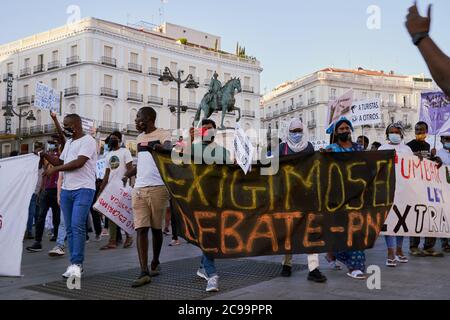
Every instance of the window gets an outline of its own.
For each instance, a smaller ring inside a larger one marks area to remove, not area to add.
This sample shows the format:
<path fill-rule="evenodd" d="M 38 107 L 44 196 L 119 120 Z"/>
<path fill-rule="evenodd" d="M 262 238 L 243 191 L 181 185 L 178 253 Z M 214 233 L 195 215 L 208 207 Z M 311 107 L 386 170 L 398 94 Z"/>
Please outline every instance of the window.
<path fill-rule="evenodd" d="M 394 95 L 395 94 L 389 94 L 389 96 L 388 101 L 392 103 L 395 102 Z"/>
<path fill-rule="evenodd" d="M 51 85 L 52 89 L 58 90 L 56 89 L 58 89 L 58 83 L 56 78 L 51 80 Z"/>
<path fill-rule="evenodd" d="M 105 75 L 104 78 L 104 84 L 105 88 L 112 88 L 112 76 L 108 75 Z"/>
<path fill-rule="evenodd" d="M 315 119 L 315 112 L 313 111 L 310 112 L 311 121 L 314 121 Z"/>
<path fill-rule="evenodd" d="M 291 98 L 291 106 L 295 105 L 294 104 L 294 98 Z"/>
<path fill-rule="evenodd" d="M 131 80 L 130 83 L 130 92 L 133 93 L 137 93 L 138 91 L 138 81 L 134 80 Z"/>
<path fill-rule="evenodd" d="M 59 55 L 58 50 L 56 50 L 52 52 L 52 61 L 58 61 L 58 59 Z"/>
<path fill-rule="evenodd" d="M 251 86 L 251 78 L 249 77 L 244 77 L 244 86 L 248 87 Z"/>
<path fill-rule="evenodd" d="M 302 123 L 303 121 L 303 114 L 301 114 L 303 113 L 299 114 L 299 119 Z"/>
<path fill-rule="evenodd" d="M 77 87 L 77 74 L 72 74 L 70 77 L 70 86 L 73 87 Z"/>
<path fill-rule="evenodd" d="M 8 63 L 7 66 L 7 73 L 13 73 L 13 63 L 11 62 L 12 63 Z"/>
<path fill-rule="evenodd" d="M 224 78 L 225 82 L 228 82 L 231 78 L 231 74 L 229 73 L 224 73 Z"/>
<path fill-rule="evenodd" d="M 104 46 L 104 53 L 105 57 L 112 58 L 113 56 L 113 48 L 109 46 Z"/>
<path fill-rule="evenodd" d="M 151 60 L 151 68 L 156 69 L 158 68 L 159 63 L 159 59 L 157 58 L 152 57 Z"/>
<path fill-rule="evenodd" d="M 178 66 L 177 62 L 170 62 L 170 68 L 173 73 L 174 73 L 178 71 Z"/>
<path fill-rule="evenodd" d="M 112 122 L 112 110 L 111 106 L 107 105 L 104 107 L 103 114 L 103 121 L 106 122 Z"/>
<path fill-rule="evenodd" d="M 8 155 L 8 157 L 11 152 L 11 144 L 3 144 L 2 147 L 2 152 L 4 155 Z"/>
<path fill-rule="evenodd" d="M 70 51 L 71 56 L 77 56 L 78 54 L 78 46 L 76 45 L 72 45 Z"/>
<path fill-rule="evenodd" d="M 170 91 L 170 99 L 173 100 L 177 100 L 178 98 L 178 92 L 176 88 L 171 88 Z"/>
<path fill-rule="evenodd" d="M 194 77 L 195 77 L 197 72 L 196 71 L 196 67 L 194 66 L 189 66 L 189 74 L 190 74 Z"/>
<path fill-rule="evenodd" d="M 208 68 L 207 73 L 207 75 L 206 76 L 208 80 L 212 78 L 213 78 L 213 70 L 209 70 Z"/>
<path fill-rule="evenodd" d="M 27 68 L 31 67 L 30 66 L 30 58 L 26 58 L 28 59 L 25 59 L 24 63 L 24 67 Z"/>
<path fill-rule="evenodd" d="M 158 92 L 159 90 L 158 85 L 154 84 L 152 84 L 151 87 L 151 96 L 156 97 L 158 97 Z"/>
<path fill-rule="evenodd" d="M 42 124 L 42 115 L 41 110 L 37 110 L 36 115 L 37 122 L 37 126 L 41 126 Z"/>
<path fill-rule="evenodd" d="M 44 64 L 44 54 L 43 56 L 42 54 L 38 56 L 38 65 L 40 66 Z"/>
<path fill-rule="evenodd" d="M 336 90 L 335 88 L 331 88 L 330 93 L 330 100 L 336 100 Z"/>
<path fill-rule="evenodd" d="M 28 96 L 29 92 L 29 87 L 28 85 L 24 85 L 23 90 L 23 96 L 26 97 Z"/>
<path fill-rule="evenodd" d="M 250 111 L 251 107 L 251 101 L 247 99 L 244 101 L 244 110 Z"/>
<path fill-rule="evenodd" d="M 138 64 L 138 54 L 136 53 L 131 53 L 130 56 L 130 62 L 134 64 Z"/>

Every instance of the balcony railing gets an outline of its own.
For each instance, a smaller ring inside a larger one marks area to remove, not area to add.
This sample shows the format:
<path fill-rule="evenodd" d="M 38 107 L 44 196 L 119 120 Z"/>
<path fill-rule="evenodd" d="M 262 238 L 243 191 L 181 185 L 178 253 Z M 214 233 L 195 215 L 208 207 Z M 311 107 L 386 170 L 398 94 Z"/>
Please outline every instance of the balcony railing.
<path fill-rule="evenodd" d="M 31 68 L 27 67 L 28 68 L 24 68 L 20 70 L 20 77 L 23 77 L 31 75 Z"/>
<path fill-rule="evenodd" d="M 51 70 L 60 68 L 61 66 L 60 61 L 53 61 L 48 63 L 48 67 L 47 70 Z"/>
<path fill-rule="evenodd" d="M 187 106 L 190 109 L 197 110 L 199 106 L 199 103 L 197 102 L 189 102 L 188 101 Z"/>
<path fill-rule="evenodd" d="M 268 119 L 272 118 L 272 113 L 267 113 L 266 115 L 266 119 Z"/>
<path fill-rule="evenodd" d="M 143 102 L 143 94 L 133 93 L 135 92 L 129 92 L 128 95 L 128 101 Z"/>
<path fill-rule="evenodd" d="M 43 126 L 33 126 L 31 127 L 30 128 L 30 135 L 39 135 L 44 133 L 44 129 Z"/>
<path fill-rule="evenodd" d="M 204 86 L 209 86 L 211 82 L 211 79 L 205 79 L 203 83 Z"/>
<path fill-rule="evenodd" d="M 29 96 L 24 96 L 26 97 L 22 97 L 18 98 L 17 103 L 18 106 L 29 105 L 30 105 L 31 101 L 31 97 Z"/>
<path fill-rule="evenodd" d="M 153 96 L 149 96 L 148 99 L 148 103 L 150 104 L 163 105 L 163 98 L 161 97 Z"/>
<path fill-rule="evenodd" d="M 308 121 L 308 128 L 311 129 L 316 128 L 316 120 L 310 120 L 312 121 Z"/>
<path fill-rule="evenodd" d="M 178 105 L 178 100 L 174 99 L 169 99 L 168 102 L 168 106 L 171 107 L 177 107 Z M 183 101 L 180 101 L 180 106 L 186 106 L 183 103 Z"/>
<path fill-rule="evenodd" d="M 312 105 L 316 103 L 316 99 L 314 98 L 312 98 L 308 100 L 308 105 Z"/>
<path fill-rule="evenodd" d="M 120 124 L 113 122 L 108 122 L 102 121 L 98 127 L 98 130 L 101 132 L 107 133 L 111 133 L 115 131 L 119 131 Z"/>
<path fill-rule="evenodd" d="M 255 116 L 255 111 L 244 110 L 242 113 L 243 117 L 254 118 L 255 118 L 256 114 Z"/>
<path fill-rule="evenodd" d="M 80 59 L 79 56 L 72 56 L 67 58 L 66 65 L 68 66 L 80 63 Z"/>
<path fill-rule="evenodd" d="M 35 66 L 34 69 L 34 74 L 41 73 L 45 71 L 45 66 L 42 64 Z"/>
<path fill-rule="evenodd" d="M 243 92 L 252 93 L 254 93 L 254 87 L 248 86 L 243 86 Z"/>
<path fill-rule="evenodd" d="M 274 111 L 273 114 L 274 117 L 279 116 L 280 112 L 279 114 L 279 111 Z"/>
<path fill-rule="evenodd" d="M 296 103 L 296 108 L 302 108 L 304 105 L 303 101 L 299 102 Z"/>
<path fill-rule="evenodd" d="M 102 56 L 101 61 L 102 64 L 105 65 L 113 67 L 116 67 L 117 65 L 117 60 L 115 58 L 104 56 Z"/>
<path fill-rule="evenodd" d="M 19 136 L 23 137 L 24 136 L 28 136 L 29 134 L 29 128 L 21 128 L 20 131 L 17 127 L 16 131 L 16 135 Z"/>
<path fill-rule="evenodd" d="M 101 89 L 101 96 L 116 98 L 118 97 L 118 90 L 113 89 L 109 88 L 103 87 Z"/>
<path fill-rule="evenodd" d="M 161 69 L 156 68 L 152 67 L 150 67 L 149 70 L 149 74 L 153 76 L 157 76 L 158 77 L 162 75 L 162 73 Z"/>
<path fill-rule="evenodd" d="M 295 109 L 294 106 L 295 105 L 291 105 L 289 106 L 288 107 L 288 111 L 293 111 Z"/>
<path fill-rule="evenodd" d="M 66 97 L 77 96 L 79 95 L 79 87 L 69 87 L 71 88 L 66 88 L 64 92 L 64 96 Z"/>
<path fill-rule="evenodd" d="M 54 124 L 46 124 L 48 125 L 44 125 L 44 133 L 47 134 L 52 134 L 57 132 L 56 127 Z"/>
<path fill-rule="evenodd" d="M 286 107 L 282 107 L 280 111 L 280 114 L 286 113 L 287 112 L 287 108 Z"/>
<path fill-rule="evenodd" d="M 131 71 L 137 72 L 141 73 L 142 71 L 142 65 L 137 64 L 133 63 L 129 63 L 128 66 L 128 70 Z"/>

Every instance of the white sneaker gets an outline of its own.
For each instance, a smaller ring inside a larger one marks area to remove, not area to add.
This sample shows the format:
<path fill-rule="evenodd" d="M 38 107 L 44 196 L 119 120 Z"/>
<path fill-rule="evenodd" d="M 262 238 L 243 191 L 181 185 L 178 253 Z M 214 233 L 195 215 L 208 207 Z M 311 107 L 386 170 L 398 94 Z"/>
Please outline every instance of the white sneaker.
<path fill-rule="evenodd" d="M 79 265 L 70 265 L 67 270 L 62 276 L 63 278 L 68 279 L 74 276 L 78 278 L 81 278 L 81 276 L 83 273 L 83 268 Z"/>
<path fill-rule="evenodd" d="M 62 277 L 66 279 L 70 278 L 71 275 L 73 271 L 73 265 L 71 265 L 67 268 L 66 272 L 62 274 Z"/>
<path fill-rule="evenodd" d="M 199 270 L 198 268 L 197 275 L 198 276 L 202 278 L 207 281 L 209 280 L 209 278 L 207 274 L 206 273 L 205 269 L 201 268 Z"/>
<path fill-rule="evenodd" d="M 65 253 L 64 249 L 58 246 L 54 247 L 51 251 L 48 252 L 49 256 L 54 257 L 60 257 L 65 255 Z"/>
<path fill-rule="evenodd" d="M 214 276 L 209 279 L 208 280 L 207 289 L 206 287 L 206 292 L 218 292 L 219 290 L 219 276 Z"/>
<path fill-rule="evenodd" d="M 102 238 L 102 235 L 96 235 L 95 238 L 95 242 L 100 242 Z"/>

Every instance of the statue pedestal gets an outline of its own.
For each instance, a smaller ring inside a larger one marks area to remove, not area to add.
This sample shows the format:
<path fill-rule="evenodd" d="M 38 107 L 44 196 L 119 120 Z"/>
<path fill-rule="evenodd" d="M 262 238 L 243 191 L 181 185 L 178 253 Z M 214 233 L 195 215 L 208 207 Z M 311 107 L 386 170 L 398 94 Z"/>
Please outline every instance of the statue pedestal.
<path fill-rule="evenodd" d="M 233 129 L 227 129 L 223 130 L 217 130 L 216 135 L 215 142 L 229 151 L 231 159 L 234 160 L 234 148 L 233 141 L 234 143 L 235 130 Z"/>

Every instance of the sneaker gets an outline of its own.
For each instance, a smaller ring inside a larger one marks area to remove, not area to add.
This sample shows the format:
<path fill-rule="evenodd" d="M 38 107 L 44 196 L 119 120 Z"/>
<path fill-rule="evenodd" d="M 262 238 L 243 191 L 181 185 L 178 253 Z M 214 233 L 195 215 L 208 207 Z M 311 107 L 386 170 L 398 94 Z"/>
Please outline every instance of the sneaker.
<path fill-rule="evenodd" d="M 391 267 L 397 267 L 397 261 L 394 257 L 394 259 L 387 259 L 386 262 L 386 266 Z"/>
<path fill-rule="evenodd" d="M 199 270 L 198 268 L 197 275 L 198 276 L 203 279 L 207 281 L 209 280 L 208 274 L 207 276 L 205 269 L 201 268 Z"/>
<path fill-rule="evenodd" d="M 307 280 L 319 283 L 323 283 L 327 281 L 327 278 L 321 273 L 319 269 L 316 269 L 309 273 Z"/>
<path fill-rule="evenodd" d="M 207 287 L 206 288 L 206 292 L 218 292 L 219 290 L 219 278 L 217 275 L 208 279 Z"/>
<path fill-rule="evenodd" d="M 101 233 L 100 235 L 96 235 L 95 238 L 95 242 L 100 242 L 102 239 Z"/>
<path fill-rule="evenodd" d="M 359 270 L 355 270 L 346 274 L 348 275 L 348 276 L 354 279 L 363 280 L 365 280 L 367 278 L 365 274 L 361 271 Z"/>
<path fill-rule="evenodd" d="M 62 277 L 66 279 L 68 279 L 73 276 L 80 278 L 84 272 L 84 271 L 81 265 L 73 265 L 69 266 L 64 274 L 62 274 Z"/>
<path fill-rule="evenodd" d="M 60 257 L 65 255 L 65 253 L 64 249 L 58 246 L 54 247 L 51 251 L 48 252 L 49 256 L 54 257 Z"/>
<path fill-rule="evenodd" d="M 152 280 L 150 275 L 146 272 L 142 272 L 138 279 L 135 280 L 132 285 L 132 288 L 138 288 L 146 285 L 151 283 Z"/>
<path fill-rule="evenodd" d="M 434 257 L 444 257 L 444 254 L 441 252 L 439 252 L 432 248 L 425 250 L 423 250 L 423 252 L 425 256 Z"/>
<path fill-rule="evenodd" d="M 291 266 L 283 265 L 282 268 L 281 276 L 284 277 L 290 277 L 292 273 L 292 268 Z"/>
<path fill-rule="evenodd" d="M 181 245 L 181 242 L 178 240 L 172 240 L 170 244 L 168 245 L 172 247 Z"/>
<path fill-rule="evenodd" d="M 37 242 L 36 242 L 31 246 L 26 248 L 27 251 L 32 252 L 41 252 L 43 251 L 41 243 Z"/>
<path fill-rule="evenodd" d="M 332 270 L 337 271 L 343 270 L 342 269 L 342 267 L 338 264 L 337 260 L 330 260 L 326 259 L 328 263 L 328 264 Z"/>
<path fill-rule="evenodd" d="M 425 255 L 423 251 L 421 249 L 417 248 L 410 248 L 410 255 L 417 257 L 425 257 Z"/>

